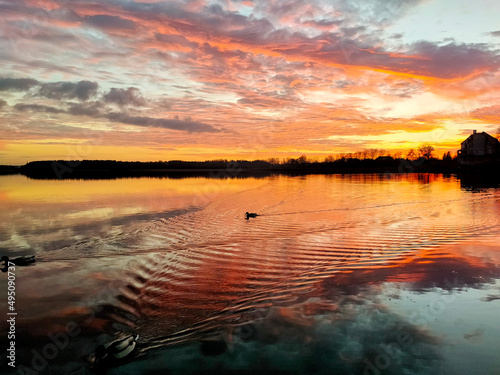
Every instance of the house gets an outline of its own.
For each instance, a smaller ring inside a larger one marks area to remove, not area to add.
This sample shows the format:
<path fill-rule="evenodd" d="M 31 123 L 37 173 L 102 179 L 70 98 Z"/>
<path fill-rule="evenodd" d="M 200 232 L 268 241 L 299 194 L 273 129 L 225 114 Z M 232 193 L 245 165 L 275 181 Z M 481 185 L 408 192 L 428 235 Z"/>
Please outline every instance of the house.
<path fill-rule="evenodd" d="M 461 144 L 461 149 L 457 152 L 460 165 L 475 165 L 498 160 L 500 156 L 500 141 L 485 132 L 478 133 L 475 129 L 472 134 L 465 140 Z"/>

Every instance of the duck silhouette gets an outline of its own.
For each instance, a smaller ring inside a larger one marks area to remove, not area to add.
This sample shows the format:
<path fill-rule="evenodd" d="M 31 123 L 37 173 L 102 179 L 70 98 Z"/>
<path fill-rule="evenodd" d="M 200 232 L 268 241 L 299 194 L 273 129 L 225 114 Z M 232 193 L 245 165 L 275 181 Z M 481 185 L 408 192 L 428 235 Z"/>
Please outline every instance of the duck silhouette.
<path fill-rule="evenodd" d="M 249 218 L 254 218 L 258 216 L 260 216 L 256 213 L 251 213 L 247 212 L 245 213 L 245 217 L 248 221 Z"/>
<path fill-rule="evenodd" d="M 112 363 L 121 360 L 128 356 L 133 352 L 136 347 L 136 341 L 140 335 L 135 336 L 131 334 L 128 335 L 122 335 L 118 338 L 111 342 L 106 344 L 97 346 L 93 357 L 91 361 L 94 366 L 99 366 L 105 363 Z"/>
<path fill-rule="evenodd" d="M 35 262 L 35 256 L 33 255 L 29 255 L 25 256 L 22 256 L 10 259 L 9 258 L 8 256 L 3 256 L 0 260 L 0 262 L 5 262 L 4 266 L 1 270 L 2 272 L 6 272 L 8 268 L 9 262 L 12 263 L 17 266 L 26 266 L 31 264 Z"/>

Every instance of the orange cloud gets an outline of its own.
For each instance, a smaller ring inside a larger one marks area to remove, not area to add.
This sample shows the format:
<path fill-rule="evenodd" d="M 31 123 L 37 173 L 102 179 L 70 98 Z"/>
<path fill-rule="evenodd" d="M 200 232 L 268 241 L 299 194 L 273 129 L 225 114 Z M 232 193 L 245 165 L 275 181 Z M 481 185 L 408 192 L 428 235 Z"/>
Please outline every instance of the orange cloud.
<path fill-rule="evenodd" d="M 1 31 L 20 46 L 17 52 L 7 56 L 6 73 L 7 77 L 47 79 L 63 76 L 73 82 L 84 80 L 99 82 L 101 89 L 84 108 L 72 97 L 38 97 L 34 88 L 16 93 L 0 82 L 0 92 L 10 103 L 0 109 L 10 128 L 0 131 L 1 136 L 10 141 L 40 140 L 38 147 L 51 149 L 43 140 L 51 140 L 55 151 L 64 142 L 80 142 L 79 129 L 95 126 L 106 129 L 102 140 L 121 155 L 121 147 L 140 145 L 141 150 L 184 147 L 185 158 L 210 153 L 238 155 L 265 154 L 306 151 L 319 153 L 352 150 L 379 144 L 389 145 L 394 140 L 396 148 L 408 140 L 394 138 L 394 134 L 419 137 L 445 127 L 449 133 L 439 143 L 447 147 L 458 141 L 450 128 L 456 126 L 458 134 L 468 122 L 490 128 L 499 121 L 498 110 L 490 105 L 500 94 L 499 58 L 496 50 L 486 43 L 434 42 L 392 43 L 376 23 L 377 13 L 356 14 L 360 9 L 346 6 L 333 10 L 319 2 L 246 1 L 224 5 L 211 4 L 204 0 L 184 2 L 64 2 L 45 0 L 20 1 L 9 4 L 9 12 L 4 12 Z M 122 110 L 118 102 L 103 103 L 103 95 L 112 88 L 123 91 L 131 87 L 140 88 L 145 98 L 142 107 Z M 223 134 L 193 134 L 188 127 L 178 135 L 168 127 L 144 127 L 145 122 L 192 118 L 176 125 L 202 124 L 229 130 Z M 34 25 L 28 37 L 20 32 L 19 21 L 29 22 L 32 12 L 45 11 L 49 21 Z M 188 145 L 201 151 L 186 151 Z M 247 139 L 259 139 L 256 146 Z M 144 155 L 157 155 L 145 150 Z"/>

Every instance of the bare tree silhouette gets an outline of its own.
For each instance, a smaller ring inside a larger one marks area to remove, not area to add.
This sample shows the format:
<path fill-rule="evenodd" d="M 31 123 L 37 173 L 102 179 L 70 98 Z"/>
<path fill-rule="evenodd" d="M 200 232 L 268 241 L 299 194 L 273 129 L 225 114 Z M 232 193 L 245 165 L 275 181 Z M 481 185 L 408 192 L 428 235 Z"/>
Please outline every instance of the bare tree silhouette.
<path fill-rule="evenodd" d="M 434 147 L 428 144 L 422 144 L 418 149 L 419 154 L 421 157 L 425 157 L 427 160 L 431 158 L 434 150 Z"/>

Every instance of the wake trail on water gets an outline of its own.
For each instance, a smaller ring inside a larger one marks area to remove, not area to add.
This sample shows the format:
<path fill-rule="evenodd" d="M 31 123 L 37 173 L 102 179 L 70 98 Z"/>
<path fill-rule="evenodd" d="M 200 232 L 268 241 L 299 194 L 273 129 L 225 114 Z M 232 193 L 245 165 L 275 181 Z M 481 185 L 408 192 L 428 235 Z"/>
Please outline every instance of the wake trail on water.
<path fill-rule="evenodd" d="M 236 194 L 223 200 L 213 202 L 201 210 L 149 223 L 136 232 L 104 239 L 99 245 L 98 256 L 130 256 L 136 261 L 124 274 L 124 285 L 113 303 L 103 306 L 103 316 L 113 322 L 130 327 L 140 334 L 141 347 L 143 351 L 200 339 L 249 322 L 246 314 L 275 306 L 295 303 L 313 291 L 320 281 L 337 273 L 388 267 L 427 250 L 438 249 L 442 245 L 496 232 L 498 228 L 489 213 L 468 217 L 466 212 L 446 212 L 456 199 L 444 199 L 432 202 L 421 201 L 374 204 L 337 202 L 341 207 L 321 208 L 322 202 L 305 199 L 301 189 L 288 186 L 286 199 L 274 197 L 275 185 L 269 184 L 259 189 Z M 471 196 L 469 203 L 477 205 L 495 199 L 495 195 Z M 245 221 L 243 214 L 250 208 L 261 216 Z M 95 244 L 77 244 L 72 250 L 77 253 Z M 381 197 L 371 197 L 370 201 L 375 201 Z M 452 216 L 456 220 L 445 220 Z"/>

